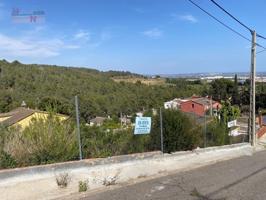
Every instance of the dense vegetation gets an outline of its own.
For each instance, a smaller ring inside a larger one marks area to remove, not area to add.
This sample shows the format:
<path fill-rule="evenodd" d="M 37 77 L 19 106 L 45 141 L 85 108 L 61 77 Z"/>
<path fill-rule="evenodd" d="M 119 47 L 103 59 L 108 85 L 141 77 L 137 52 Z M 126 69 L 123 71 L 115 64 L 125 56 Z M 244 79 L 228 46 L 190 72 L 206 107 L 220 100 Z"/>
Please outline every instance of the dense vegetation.
<path fill-rule="evenodd" d="M 29 107 L 44 110 L 48 107 L 56 108 L 58 113 L 73 115 L 74 109 L 74 96 L 78 94 L 80 101 L 80 111 L 82 119 L 86 121 L 90 118 L 97 115 L 105 116 L 110 115 L 117 115 L 121 112 L 127 114 L 131 114 L 137 111 L 145 109 L 161 107 L 164 101 L 177 97 L 184 96 L 189 96 L 195 93 L 201 95 L 204 89 L 201 85 L 197 87 L 184 85 L 185 86 L 176 85 L 148 86 L 137 82 L 136 84 L 123 82 L 114 82 L 110 77 L 117 75 L 128 75 L 130 72 L 101 72 L 92 69 L 80 68 L 62 67 L 42 65 L 25 65 L 16 61 L 11 63 L 4 61 L 0 61 L 0 112 L 5 112 L 21 105 L 21 101 L 25 101 Z"/>
<path fill-rule="evenodd" d="M 11 128 L 7 129 L 2 127 L 0 131 L 0 168 L 9 168 L 60 162 L 78 159 L 79 154 L 74 121 L 70 119 L 64 123 L 60 122 L 55 115 L 51 113 L 47 119 L 34 120 L 29 127 L 24 130 L 20 130 L 17 128 Z M 132 128 L 122 129 L 106 129 L 105 126 L 86 126 L 82 123 L 81 132 L 81 138 L 83 158 L 95 158 L 149 151 L 161 150 L 160 129 L 160 124 L 159 115 L 152 117 L 152 127 L 151 134 L 143 135 L 134 135 Z M 164 151 L 169 153 L 181 150 L 191 150 L 199 147 L 203 147 L 204 136 L 202 126 L 195 123 L 193 119 L 178 111 L 170 110 L 163 110 Z M 208 146 L 213 145 L 220 145 L 227 144 L 228 140 L 224 140 L 226 136 L 224 126 L 217 122 L 211 125 L 207 132 L 208 138 Z"/>
<path fill-rule="evenodd" d="M 249 109 L 250 88 L 250 84 L 248 79 L 243 83 L 239 83 L 237 80 L 237 76 L 235 76 L 235 80 L 233 81 L 229 79 L 217 79 L 211 82 L 210 85 L 209 95 L 211 95 L 215 100 L 222 101 L 229 101 L 231 105 L 236 105 L 240 108 L 242 113 L 247 113 Z M 266 108 L 266 84 L 264 83 L 256 83 L 256 111 Z"/>
<path fill-rule="evenodd" d="M 219 118 L 209 117 L 209 121 L 204 124 L 197 123 L 189 115 L 173 110 L 163 110 L 164 151 L 168 153 L 181 150 L 191 150 L 198 147 L 223 145 L 233 142 L 228 134 L 227 122 L 237 118 L 240 114 L 240 110 L 245 111 L 249 104 L 249 82 L 238 83 L 236 76 L 234 81 L 223 79 L 219 79 L 209 83 L 200 80 L 192 81 L 184 79 L 166 79 L 165 84 L 148 86 L 138 81 L 136 83 L 116 82 L 111 79 L 117 76 L 144 77 L 130 72 L 101 72 L 93 69 L 62 67 L 42 65 L 25 65 L 18 62 L 9 63 L 3 60 L 0 64 L 0 112 L 6 112 L 20 106 L 21 102 L 25 101 L 29 107 L 44 110 L 50 110 L 69 115 L 70 119 L 65 123 L 60 123 L 53 114 L 46 120 L 33 121 L 30 127 L 23 130 L 11 128 L 0 127 L 0 168 L 9 168 L 74 160 L 79 157 L 74 118 L 74 96 L 78 94 L 80 101 L 82 150 L 84 158 L 104 157 L 132 153 L 160 150 L 160 122 L 159 115 L 152 115 L 151 109 L 160 107 L 164 101 L 179 97 L 187 97 L 193 95 L 210 95 L 215 100 L 221 101 L 223 105 Z M 121 128 L 118 119 L 120 112 L 134 116 L 134 112 L 145 109 L 146 115 L 152 117 L 152 130 L 150 135 L 134 135 L 132 126 Z M 257 84 L 257 109 L 262 109 L 266 107 L 266 90 L 263 84 Z M 110 115 L 112 120 L 107 121 L 100 127 L 94 126 L 90 127 L 85 124 L 88 120 L 97 115 L 105 116 Z"/>

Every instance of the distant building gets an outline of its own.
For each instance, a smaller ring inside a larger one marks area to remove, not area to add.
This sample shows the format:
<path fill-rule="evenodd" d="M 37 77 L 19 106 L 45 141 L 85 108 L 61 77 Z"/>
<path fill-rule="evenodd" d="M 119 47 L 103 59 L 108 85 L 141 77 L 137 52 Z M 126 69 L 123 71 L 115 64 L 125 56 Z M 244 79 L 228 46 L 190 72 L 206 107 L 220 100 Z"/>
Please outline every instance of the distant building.
<path fill-rule="evenodd" d="M 257 133 L 258 138 L 260 138 L 264 136 L 265 139 L 266 129 L 266 115 L 262 115 L 260 114 L 256 119 L 256 125 L 258 125 L 258 129 L 256 135 Z"/>
<path fill-rule="evenodd" d="M 144 113 L 143 111 L 139 111 L 141 112 L 137 112 L 136 115 L 138 117 L 143 117 Z"/>
<path fill-rule="evenodd" d="M 179 109 L 182 102 L 186 102 L 187 101 L 186 99 L 176 98 L 170 101 L 164 102 L 164 108 L 167 109 Z"/>
<path fill-rule="evenodd" d="M 96 117 L 90 120 L 90 124 L 88 125 L 93 126 L 99 126 L 103 125 L 104 121 L 108 118 L 104 117 L 98 117 L 100 116 Z"/>
<path fill-rule="evenodd" d="M 205 97 L 193 97 L 188 100 L 184 102 L 182 102 L 180 106 L 180 110 L 183 112 L 193 113 L 199 116 L 204 116 L 206 112 L 212 110 L 213 114 L 216 115 L 217 115 L 218 110 L 222 109 L 221 108 L 221 104 L 219 102 L 215 101 L 214 102 L 211 98 Z"/>
<path fill-rule="evenodd" d="M 266 126 L 266 115 L 259 115 L 259 116 L 256 120 L 260 127 L 262 126 Z"/>
<path fill-rule="evenodd" d="M 120 117 L 119 119 L 121 123 L 121 124 L 126 125 L 130 125 L 131 124 L 131 120 L 125 116 L 121 117 L 123 118 Z"/>
<path fill-rule="evenodd" d="M 193 95 L 192 97 L 183 99 L 177 98 L 175 99 L 164 103 L 164 108 L 167 109 L 177 109 L 187 113 L 193 113 L 199 116 L 204 116 L 205 112 L 212 109 L 213 114 L 216 115 L 218 111 L 221 107 L 221 105 L 219 102 L 215 101 L 208 97 L 202 97 Z"/>
<path fill-rule="evenodd" d="M 20 107 L 18 108 L 6 113 L 0 113 L 0 124 L 9 127 L 13 126 L 14 127 L 19 127 L 23 130 L 27 127 L 29 126 L 33 119 L 47 119 L 49 113 L 47 112 L 31 109 L 23 107 Z M 65 120 L 69 118 L 68 116 L 59 114 L 56 114 L 56 115 L 59 119 L 60 120 Z"/>

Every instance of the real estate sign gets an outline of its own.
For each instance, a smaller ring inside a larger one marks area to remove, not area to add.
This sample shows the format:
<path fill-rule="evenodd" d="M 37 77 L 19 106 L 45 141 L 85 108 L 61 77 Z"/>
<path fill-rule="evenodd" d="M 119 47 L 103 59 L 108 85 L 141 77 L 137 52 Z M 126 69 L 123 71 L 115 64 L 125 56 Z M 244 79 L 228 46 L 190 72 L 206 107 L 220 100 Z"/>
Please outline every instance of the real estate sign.
<path fill-rule="evenodd" d="M 151 130 L 151 117 L 136 117 L 135 125 L 134 134 L 149 134 Z"/>
<path fill-rule="evenodd" d="M 237 121 L 235 120 L 231 121 L 230 121 L 227 123 L 228 127 L 229 128 L 230 128 L 237 125 Z"/>

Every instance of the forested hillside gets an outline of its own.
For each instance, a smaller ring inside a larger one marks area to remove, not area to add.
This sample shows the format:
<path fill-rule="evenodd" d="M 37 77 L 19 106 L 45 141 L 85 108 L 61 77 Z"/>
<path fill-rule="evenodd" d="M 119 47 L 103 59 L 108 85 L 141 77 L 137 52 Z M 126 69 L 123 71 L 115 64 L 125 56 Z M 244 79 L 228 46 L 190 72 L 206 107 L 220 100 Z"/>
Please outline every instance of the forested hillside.
<path fill-rule="evenodd" d="M 48 107 L 56 108 L 57 112 L 70 115 L 74 114 L 74 96 L 78 94 L 80 101 L 81 118 L 86 121 L 90 118 L 96 115 L 117 115 L 121 112 L 129 114 L 139 110 L 162 106 L 163 101 L 182 96 L 189 96 L 195 93 L 201 94 L 204 90 L 200 85 L 200 88 L 197 87 L 184 85 L 185 89 L 171 85 L 170 86 L 164 85 L 148 86 L 139 82 L 136 83 L 118 82 L 113 81 L 110 76 L 116 75 L 115 72 L 106 73 L 91 69 L 83 68 L 64 67 L 43 65 L 28 65 L 22 64 L 17 61 L 10 63 L 4 60 L 0 62 L 0 112 L 5 112 L 21 105 L 22 100 L 26 102 L 27 106 L 44 110 Z M 121 76 L 124 73 L 117 73 Z M 125 74 L 128 75 L 127 71 Z"/>

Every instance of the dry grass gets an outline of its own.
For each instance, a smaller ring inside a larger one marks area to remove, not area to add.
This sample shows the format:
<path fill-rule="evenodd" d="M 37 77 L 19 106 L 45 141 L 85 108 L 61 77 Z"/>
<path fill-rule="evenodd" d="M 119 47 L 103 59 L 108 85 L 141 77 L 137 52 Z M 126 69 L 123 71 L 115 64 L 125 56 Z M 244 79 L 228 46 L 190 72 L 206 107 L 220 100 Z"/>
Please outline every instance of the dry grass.
<path fill-rule="evenodd" d="M 112 79 L 116 82 L 120 82 L 135 83 L 139 81 L 143 84 L 150 85 L 164 85 L 165 83 L 165 79 L 163 78 L 149 78 L 133 77 L 113 77 Z"/>
<path fill-rule="evenodd" d="M 61 188 L 66 188 L 68 185 L 70 181 L 70 177 L 68 173 L 62 173 L 57 176 L 56 177 L 56 181 L 57 185 Z"/>
<path fill-rule="evenodd" d="M 120 170 L 118 171 L 117 172 L 114 176 L 104 178 L 103 183 L 104 186 L 107 186 L 116 185 L 119 178 L 119 176 L 121 172 Z"/>

